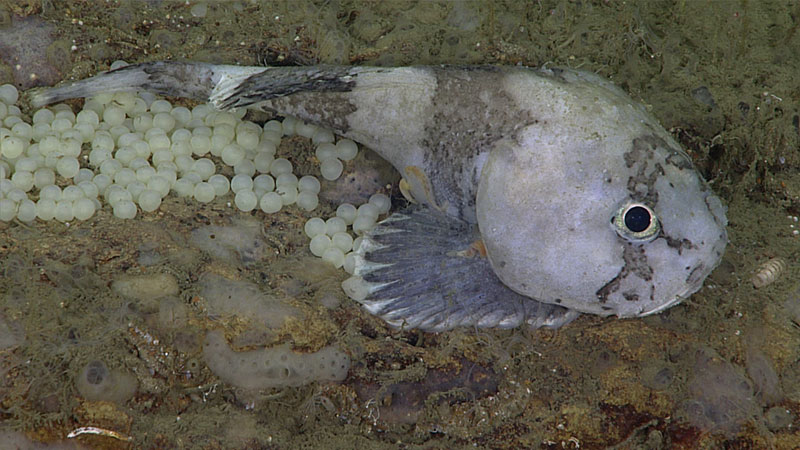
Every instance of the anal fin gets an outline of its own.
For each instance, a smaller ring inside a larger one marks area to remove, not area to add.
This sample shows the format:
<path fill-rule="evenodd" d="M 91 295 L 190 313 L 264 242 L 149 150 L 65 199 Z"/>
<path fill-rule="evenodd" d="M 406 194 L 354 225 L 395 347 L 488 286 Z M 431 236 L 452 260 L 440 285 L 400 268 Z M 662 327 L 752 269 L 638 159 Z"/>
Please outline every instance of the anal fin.
<path fill-rule="evenodd" d="M 480 237 L 475 226 L 446 215 L 429 207 L 413 207 L 400 213 L 396 213 L 378 224 L 363 241 L 359 249 L 354 275 L 343 283 L 343 288 L 349 296 L 363 305 L 367 311 L 381 317 L 394 327 L 417 328 L 427 331 L 441 331 L 460 326 L 511 328 L 525 323 L 534 328 L 544 327 L 557 328 L 573 320 L 580 314 L 557 305 L 545 304 L 519 294 L 506 287 L 494 273 L 487 259 L 470 248 Z"/>

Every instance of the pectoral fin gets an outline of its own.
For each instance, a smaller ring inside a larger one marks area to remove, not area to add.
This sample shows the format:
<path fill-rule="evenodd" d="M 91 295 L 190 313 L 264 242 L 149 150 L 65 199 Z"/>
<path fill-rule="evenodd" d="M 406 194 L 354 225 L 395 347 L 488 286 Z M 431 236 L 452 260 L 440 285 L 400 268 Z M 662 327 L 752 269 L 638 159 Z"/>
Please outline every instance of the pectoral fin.
<path fill-rule="evenodd" d="M 380 223 L 366 238 L 357 252 L 358 260 L 354 276 L 343 282 L 344 291 L 371 313 L 381 317 L 393 326 L 407 328 L 417 328 L 427 331 L 441 331 L 460 326 L 511 328 L 525 323 L 534 328 L 544 327 L 557 328 L 577 318 L 578 313 L 556 305 L 545 304 L 516 293 L 500 282 L 481 250 L 480 236 L 474 226 L 427 207 L 414 207 L 401 213 L 396 213 Z"/>

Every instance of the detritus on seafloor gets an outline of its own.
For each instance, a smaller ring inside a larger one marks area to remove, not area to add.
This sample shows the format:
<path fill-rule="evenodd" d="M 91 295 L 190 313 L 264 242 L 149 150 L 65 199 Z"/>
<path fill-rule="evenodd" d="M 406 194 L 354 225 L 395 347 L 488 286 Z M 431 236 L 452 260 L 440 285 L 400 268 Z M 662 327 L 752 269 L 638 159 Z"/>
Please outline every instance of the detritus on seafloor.
<path fill-rule="evenodd" d="M 213 273 L 205 273 L 198 284 L 200 288 L 200 295 L 206 300 L 208 313 L 212 317 L 230 318 L 235 316 L 241 319 L 252 321 L 253 325 L 264 328 L 273 329 L 280 328 L 288 317 L 299 317 L 299 311 L 279 299 L 262 292 L 256 284 L 245 280 L 232 280 Z"/>
<path fill-rule="evenodd" d="M 0 442 L 5 448 L 19 450 L 75 450 L 84 449 L 85 447 L 81 446 L 74 442 L 62 442 L 44 443 L 31 440 L 24 434 L 18 431 L 4 430 L 0 430 Z"/>
<path fill-rule="evenodd" d="M 759 336 L 764 334 L 762 332 L 757 334 L 750 334 L 748 341 L 745 346 L 745 359 L 747 374 L 752 381 L 755 389 L 756 398 L 761 405 L 772 405 L 782 400 L 784 396 L 779 377 L 775 370 L 771 361 L 759 347 L 756 342 Z"/>
<path fill-rule="evenodd" d="M 234 265 L 242 264 L 246 266 L 262 259 L 264 253 L 268 248 L 262 237 L 261 222 L 241 220 L 231 225 L 225 226 L 219 226 L 211 225 L 200 227 L 192 231 L 189 241 L 191 245 L 206 252 L 215 258 Z"/>
<path fill-rule="evenodd" d="M 151 274 L 137 275 L 132 276 L 124 275 L 114 280 L 111 286 L 113 290 L 124 297 L 143 301 L 150 300 L 170 295 L 177 295 L 179 291 L 177 279 L 173 275 L 166 273 L 155 273 Z"/>
<path fill-rule="evenodd" d="M 24 343 L 25 339 L 25 334 L 21 324 L 15 321 L 9 321 L 1 311 L 0 314 L 0 351 L 6 351 L 15 348 Z"/>
<path fill-rule="evenodd" d="M 692 397 L 684 405 L 684 410 L 690 423 L 704 431 L 720 432 L 729 437 L 735 435 L 743 424 L 761 413 L 761 409 L 756 401 L 752 384 L 743 373 L 742 369 L 725 360 L 710 347 L 702 347 L 695 352 L 694 377 L 688 386 Z"/>
<path fill-rule="evenodd" d="M 794 420 L 794 415 L 790 410 L 783 406 L 775 406 L 765 411 L 764 416 L 765 425 L 772 431 L 776 431 L 791 426 Z"/>
<path fill-rule="evenodd" d="M 86 365 L 78 375 L 75 381 L 76 388 L 82 397 L 90 401 L 104 401 L 121 404 L 128 400 L 136 393 L 137 387 L 137 380 L 132 374 L 119 370 L 112 370 L 107 367 L 105 363 L 99 360 L 93 360 Z"/>
<path fill-rule="evenodd" d="M 346 378 L 350 365 L 349 357 L 335 346 L 327 346 L 314 353 L 295 353 L 286 345 L 277 347 L 238 352 L 231 349 L 221 331 L 210 331 L 206 336 L 203 351 L 204 360 L 212 372 L 225 382 L 239 388 L 250 390 L 302 385 L 317 381 L 340 381 Z"/>

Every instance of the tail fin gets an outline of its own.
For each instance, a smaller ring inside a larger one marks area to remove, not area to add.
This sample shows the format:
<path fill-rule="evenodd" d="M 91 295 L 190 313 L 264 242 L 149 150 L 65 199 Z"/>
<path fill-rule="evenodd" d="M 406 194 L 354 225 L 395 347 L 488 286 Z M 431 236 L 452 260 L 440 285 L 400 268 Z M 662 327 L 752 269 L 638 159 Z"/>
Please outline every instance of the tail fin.
<path fill-rule="evenodd" d="M 392 69 L 340 66 L 291 67 L 264 67 L 221 65 L 187 62 L 160 61 L 131 65 L 99 74 L 93 77 L 52 88 L 35 89 L 30 95 L 32 105 L 38 107 L 72 98 L 92 96 L 104 92 L 115 92 L 145 90 L 167 96 L 188 98 L 200 101 L 210 101 L 222 109 L 250 106 L 274 98 L 305 91 L 345 92 L 352 89 L 359 74 L 366 72 L 378 72 Z"/>
<path fill-rule="evenodd" d="M 201 101 L 208 101 L 214 91 L 223 85 L 237 85 L 243 80 L 251 75 L 264 71 L 264 67 L 252 67 L 217 65 L 203 63 L 159 61 L 126 66 L 99 74 L 93 77 L 63 85 L 55 88 L 45 88 L 34 90 L 30 95 L 32 105 L 38 107 L 72 98 L 87 97 L 104 92 L 116 92 L 146 90 L 162 95 L 195 99 Z"/>

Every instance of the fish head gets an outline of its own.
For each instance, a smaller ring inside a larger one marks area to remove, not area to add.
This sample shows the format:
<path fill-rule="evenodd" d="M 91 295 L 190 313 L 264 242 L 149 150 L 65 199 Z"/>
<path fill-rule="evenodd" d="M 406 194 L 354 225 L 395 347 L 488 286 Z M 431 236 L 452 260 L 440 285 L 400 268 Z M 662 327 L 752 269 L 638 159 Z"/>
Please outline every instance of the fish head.
<path fill-rule="evenodd" d="M 587 138 L 576 133 L 542 133 L 541 127 L 523 131 L 515 139 L 497 143 L 491 151 L 481 171 L 476 202 L 478 224 L 492 267 L 500 279 L 514 291 L 542 302 L 556 304 L 582 312 L 606 316 L 635 317 L 659 312 L 685 299 L 700 288 L 704 280 L 719 263 L 727 242 L 725 208 L 695 168 L 686 153 L 665 131 L 653 131 L 652 127 L 633 126 L 627 132 L 593 134 Z"/>

